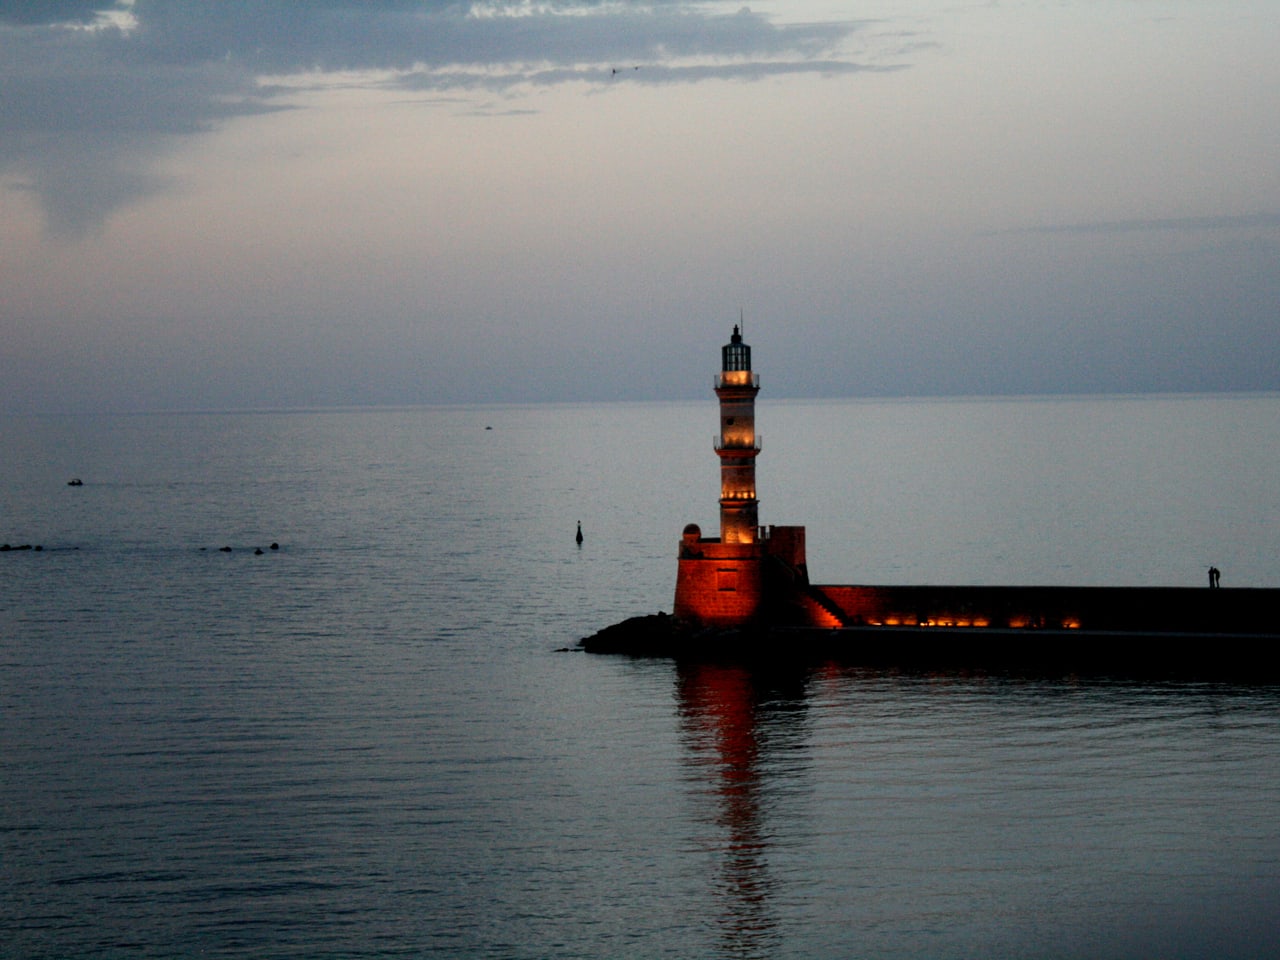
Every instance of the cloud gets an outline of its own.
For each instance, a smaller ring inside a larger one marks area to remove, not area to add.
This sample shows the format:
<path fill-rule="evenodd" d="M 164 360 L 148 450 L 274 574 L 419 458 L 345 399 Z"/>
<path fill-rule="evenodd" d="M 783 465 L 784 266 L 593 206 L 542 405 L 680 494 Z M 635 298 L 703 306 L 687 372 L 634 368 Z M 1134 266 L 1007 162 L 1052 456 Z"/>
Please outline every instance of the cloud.
<path fill-rule="evenodd" d="M 573 83 L 609 86 L 624 71 L 629 82 L 676 84 L 716 78 L 756 79 L 804 72 L 833 75 L 867 68 L 840 57 L 840 44 L 860 26 L 855 21 L 781 24 L 745 8 L 731 14 L 682 0 L 647 4 L 572 2 L 466 4 L 428 0 L 324 0 L 287 5 L 270 0 L 120 0 L 114 5 L 102 2 L 0 2 L 0 171 L 11 187 L 35 192 L 55 234 L 75 235 L 92 229 L 120 206 L 164 187 L 164 181 L 146 171 L 174 139 L 208 132 L 229 119 L 287 108 L 303 77 L 338 72 L 357 75 L 357 83 L 419 91 L 484 88 L 490 91 Z"/>
<path fill-rule="evenodd" d="M 1050 225 L 1006 231 L 995 231 L 986 235 L 1029 234 L 1112 234 L 1146 232 L 1251 229 L 1271 229 L 1280 227 L 1280 213 L 1261 212 L 1253 214 L 1119 220 Z"/>
<path fill-rule="evenodd" d="M 607 85 L 625 83 L 656 85 L 685 84 L 708 80 L 737 80 L 754 81 L 772 77 L 800 74 L 818 74 L 830 76 L 869 71 L 888 72 L 905 68 L 898 65 L 870 66 L 835 60 L 804 60 L 800 61 L 756 61 L 736 63 L 706 63 L 700 64 L 562 68 L 511 72 L 496 78 L 492 73 L 455 71 L 427 74 L 417 73 L 395 79 L 394 86 L 407 89 L 435 89 L 442 85 L 466 88 L 504 89 L 516 85 L 547 86 L 573 82 Z"/>
<path fill-rule="evenodd" d="M 100 0 L 0 0 L 0 23 L 27 24 L 77 23 L 88 24 L 98 20 L 98 12 L 106 5 Z"/>

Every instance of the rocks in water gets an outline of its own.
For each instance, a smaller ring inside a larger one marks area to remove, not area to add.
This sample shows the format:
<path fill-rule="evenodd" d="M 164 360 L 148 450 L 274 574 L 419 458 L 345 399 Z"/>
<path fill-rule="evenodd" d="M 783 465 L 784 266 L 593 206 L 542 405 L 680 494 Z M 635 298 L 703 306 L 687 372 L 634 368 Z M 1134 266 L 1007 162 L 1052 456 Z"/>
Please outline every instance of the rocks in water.
<path fill-rule="evenodd" d="M 41 552 L 45 549 L 41 544 L 24 543 L 17 545 L 3 542 L 0 546 L 0 552 L 18 552 L 22 551 Z M 79 550 L 80 546 L 55 546 L 52 550 Z M 218 548 L 218 552 L 229 553 L 233 552 L 233 547 L 226 545 Z M 281 549 L 278 542 L 271 542 L 269 549 L 276 552 Z M 259 547 L 253 550 L 255 555 L 263 555 L 267 552 L 263 548 Z M 202 552 L 207 552 L 209 548 L 201 545 L 198 549 Z"/>
<path fill-rule="evenodd" d="M 579 641 L 578 648 L 588 653 L 619 654 L 631 656 L 701 660 L 730 657 L 736 660 L 761 658 L 773 660 L 807 656 L 820 649 L 829 631 L 808 630 L 798 637 L 797 632 L 761 625 L 753 627 L 711 627 L 688 623 L 664 612 L 633 617 L 603 629 Z"/>
<path fill-rule="evenodd" d="M 267 551 L 261 547 L 255 547 L 252 552 L 256 556 L 264 555 Z M 228 553 L 233 552 L 233 547 L 227 545 L 218 548 L 218 552 Z M 278 552 L 281 548 L 278 542 L 273 541 L 269 546 L 269 550 Z M 204 551 L 209 548 L 201 547 L 200 550 Z"/>
<path fill-rule="evenodd" d="M 656 614 L 633 617 L 603 629 L 579 642 L 579 646 L 587 652 L 602 653 L 621 653 L 642 656 L 670 656 L 677 650 L 681 640 L 686 639 L 692 634 L 692 628 L 663 611 Z"/>

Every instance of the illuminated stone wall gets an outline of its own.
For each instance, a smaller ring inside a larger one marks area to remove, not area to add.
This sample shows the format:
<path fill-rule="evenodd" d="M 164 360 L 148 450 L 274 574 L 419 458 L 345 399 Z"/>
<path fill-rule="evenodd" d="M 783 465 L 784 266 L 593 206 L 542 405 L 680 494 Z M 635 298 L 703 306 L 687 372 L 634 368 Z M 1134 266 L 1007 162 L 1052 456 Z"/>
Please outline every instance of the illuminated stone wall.
<path fill-rule="evenodd" d="M 830 626 L 834 618 L 823 611 L 819 602 L 808 596 L 804 526 L 766 527 L 761 538 L 752 543 L 726 543 L 718 539 L 702 539 L 697 525 L 689 525 L 680 544 L 674 610 L 675 617 L 709 626 L 741 626 L 780 616 L 786 622 Z"/>
<path fill-rule="evenodd" d="M 1267 633 L 1274 630 L 1280 591 L 1260 589 L 1210 590 L 1206 588 L 1149 587 L 925 586 L 817 585 L 811 589 L 839 611 L 844 626 L 933 627 L 1027 630 L 1073 630 L 1182 633 Z"/>
<path fill-rule="evenodd" d="M 763 551 L 757 544 L 722 543 L 718 539 L 704 540 L 686 533 L 680 547 L 673 614 L 678 618 L 703 625 L 725 627 L 748 624 L 757 618 L 762 608 L 764 596 L 762 563 Z"/>

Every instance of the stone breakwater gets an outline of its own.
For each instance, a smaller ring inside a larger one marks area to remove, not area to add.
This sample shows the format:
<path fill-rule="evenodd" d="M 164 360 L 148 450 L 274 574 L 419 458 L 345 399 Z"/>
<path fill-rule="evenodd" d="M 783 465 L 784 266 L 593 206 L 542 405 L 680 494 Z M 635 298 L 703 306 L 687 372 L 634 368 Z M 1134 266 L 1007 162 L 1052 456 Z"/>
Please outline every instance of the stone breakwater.
<path fill-rule="evenodd" d="M 579 642 L 579 649 L 593 653 L 684 659 L 833 662 L 846 666 L 936 672 L 985 672 L 1217 680 L 1268 684 L 1280 681 L 1280 666 L 1273 662 L 1280 631 L 1270 619 L 1280 608 L 1280 590 L 1221 590 L 1202 603 L 1180 596 L 1208 613 L 1176 623 L 1165 616 L 1142 620 L 1143 600 L 1171 591 L 1155 588 L 1105 588 L 1106 607 L 1075 607 L 1092 611 L 1093 626 L 1048 625 L 1046 620 L 1019 627 L 942 625 L 939 620 L 890 625 L 855 625 L 826 628 L 779 623 L 721 628 L 700 626 L 664 613 L 635 617 L 605 628 Z M 950 599 L 963 595 L 963 588 L 891 588 L 910 591 L 942 590 Z M 1072 588 L 1025 588 L 1069 596 Z M 1099 618 L 1101 609 L 1113 609 L 1116 617 L 1109 622 Z M 1020 590 L 1024 588 L 974 588 L 980 592 Z M 1189 592 L 1208 597 L 1209 591 L 1173 591 L 1174 597 Z"/>

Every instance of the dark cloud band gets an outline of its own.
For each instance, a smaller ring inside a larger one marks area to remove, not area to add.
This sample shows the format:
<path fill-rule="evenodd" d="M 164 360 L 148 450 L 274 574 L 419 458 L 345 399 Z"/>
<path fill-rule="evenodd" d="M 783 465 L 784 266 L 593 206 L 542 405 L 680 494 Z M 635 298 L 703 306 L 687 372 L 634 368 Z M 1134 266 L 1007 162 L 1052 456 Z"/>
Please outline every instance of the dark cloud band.
<path fill-rule="evenodd" d="M 638 6 L 589 2 L 467 5 L 436 0 L 328 1 L 285 5 L 271 0 L 141 0 L 113 5 L 100 2 L 0 2 L 0 170 L 38 194 L 55 230 L 74 233 L 98 222 L 118 205 L 156 188 L 160 182 L 140 172 L 168 138 L 201 133 L 228 119 L 287 107 L 280 88 L 263 85 L 260 78 L 335 71 L 368 72 L 370 85 L 434 90 L 612 82 L 620 64 L 630 69 L 630 82 L 677 84 L 717 78 L 755 79 L 796 73 L 841 74 L 865 68 L 834 55 L 858 23 L 777 24 L 745 8 L 729 14 L 683 1 Z"/>

